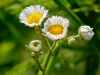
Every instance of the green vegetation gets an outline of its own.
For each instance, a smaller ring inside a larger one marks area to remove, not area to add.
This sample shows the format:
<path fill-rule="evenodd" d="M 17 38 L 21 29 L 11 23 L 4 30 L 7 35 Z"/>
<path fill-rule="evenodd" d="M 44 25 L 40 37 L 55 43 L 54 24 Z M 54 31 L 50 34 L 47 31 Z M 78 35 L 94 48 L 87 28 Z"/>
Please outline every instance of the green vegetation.
<path fill-rule="evenodd" d="M 38 4 L 43 6 L 50 11 L 48 17 L 51 17 L 53 15 L 57 15 L 61 16 L 65 18 L 68 18 L 70 22 L 70 26 L 68 32 L 68 37 L 72 35 L 76 35 L 79 27 L 82 25 L 88 25 L 91 27 L 93 27 L 93 31 L 95 32 L 94 37 L 89 41 L 77 40 L 74 45 L 70 45 L 66 42 L 65 41 L 63 45 L 62 43 L 61 49 L 59 52 L 58 58 L 57 56 L 54 64 L 50 66 L 53 66 L 51 75 L 100 75 L 100 31 L 100 0 L 0 0 L 0 59 L 0 75 L 37 75 L 39 70 L 34 61 L 33 61 L 25 47 L 25 45 L 28 45 L 30 41 L 36 39 L 40 39 L 35 31 L 35 29 L 31 27 L 26 26 L 19 21 L 19 15 L 22 10 L 26 7 L 30 5 L 34 5 Z M 45 48 L 43 50 L 44 54 L 39 57 L 41 63 L 47 52 Z M 50 42 L 52 43 L 51 39 Z"/>

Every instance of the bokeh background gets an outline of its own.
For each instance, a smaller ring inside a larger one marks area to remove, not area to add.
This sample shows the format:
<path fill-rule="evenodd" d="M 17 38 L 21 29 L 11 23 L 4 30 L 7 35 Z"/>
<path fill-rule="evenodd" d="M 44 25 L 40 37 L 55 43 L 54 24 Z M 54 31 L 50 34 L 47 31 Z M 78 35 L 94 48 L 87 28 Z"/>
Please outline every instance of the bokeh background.
<path fill-rule="evenodd" d="M 95 34 L 91 41 L 85 41 L 78 39 L 75 44 L 71 46 L 66 42 L 61 46 L 61 49 L 59 55 L 57 60 L 56 58 L 56 63 L 53 69 L 52 75 L 100 75 L 100 51 L 100 0 L 0 0 L 0 75 L 37 75 L 38 69 L 38 68 L 30 56 L 25 47 L 25 45 L 28 45 L 30 41 L 35 39 L 40 39 L 36 33 L 34 28 L 28 27 L 23 24 L 22 25 L 19 21 L 19 15 L 22 10 L 23 9 L 28 6 L 30 5 L 34 5 L 38 4 L 43 6 L 47 9 L 49 10 L 48 17 L 52 16 L 53 15 L 57 15 L 61 16 L 70 20 L 70 26 L 68 32 L 68 37 L 72 35 L 77 35 L 78 28 L 82 25 L 88 25 L 91 27 L 93 27 L 93 32 L 94 30 Z M 40 56 L 41 63 L 47 51 L 44 48 L 44 54 Z"/>

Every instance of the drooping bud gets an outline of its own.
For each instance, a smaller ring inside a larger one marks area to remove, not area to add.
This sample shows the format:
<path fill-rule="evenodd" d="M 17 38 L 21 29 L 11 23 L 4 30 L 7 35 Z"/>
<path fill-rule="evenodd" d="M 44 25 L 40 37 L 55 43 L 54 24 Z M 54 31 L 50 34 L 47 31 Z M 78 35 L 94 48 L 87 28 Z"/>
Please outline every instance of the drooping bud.
<path fill-rule="evenodd" d="M 90 28 L 90 26 L 84 25 L 85 26 L 81 26 L 78 31 L 78 34 L 80 37 L 81 38 L 84 40 L 88 40 L 87 41 L 91 40 L 94 34 L 93 30 L 92 32 L 93 28 Z"/>
<path fill-rule="evenodd" d="M 34 40 L 30 42 L 29 47 L 29 48 L 32 52 L 37 53 L 41 52 L 42 48 L 42 42 L 39 40 Z"/>

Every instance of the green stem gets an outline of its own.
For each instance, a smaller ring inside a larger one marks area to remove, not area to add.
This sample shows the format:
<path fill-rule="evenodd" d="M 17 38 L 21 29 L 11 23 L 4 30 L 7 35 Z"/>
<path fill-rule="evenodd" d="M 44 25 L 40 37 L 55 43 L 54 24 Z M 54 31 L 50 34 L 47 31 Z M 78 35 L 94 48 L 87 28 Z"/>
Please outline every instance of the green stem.
<path fill-rule="evenodd" d="M 44 71 L 43 72 L 39 70 L 39 71 L 38 75 L 50 75 L 51 72 L 55 62 L 56 56 L 58 56 L 58 51 L 59 53 L 58 49 L 62 43 L 66 41 L 68 39 L 65 38 L 61 40 L 59 40 L 54 42 L 51 48 L 48 52 L 48 53 L 45 58 L 42 65 L 44 66 Z"/>
<path fill-rule="evenodd" d="M 57 50 L 57 48 L 63 44 L 63 43 L 67 41 L 67 38 L 62 38 L 64 39 L 58 40 L 55 44 L 55 46 L 52 50 L 52 54 L 54 54 Z"/>
<path fill-rule="evenodd" d="M 52 54 L 52 50 L 54 47 L 56 43 L 56 42 L 55 40 L 51 48 L 48 52 L 42 64 L 44 67 L 44 71 L 43 72 L 39 70 L 39 71 L 38 75 L 45 75 L 47 66 L 49 61 Z"/>
<path fill-rule="evenodd" d="M 39 69 L 38 75 L 45 75 L 46 69 L 46 67 L 48 63 L 52 52 L 50 51 L 52 50 L 49 50 L 42 64 L 44 67 L 44 71 L 43 72 L 40 70 Z"/>
<path fill-rule="evenodd" d="M 35 26 L 35 29 L 37 33 L 43 42 L 47 49 L 50 49 L 50 45 L 48 41 L 45 36 L 43 36 L 42 32 L 40 27 Z"/>
<path fill-rule="evenodd" d="M 44 71 L 42 72 L 43 71 L 39 71 L 38 75 L 50 75 L 51 72 L 55 62 L 56 56 L 58 56 L 58 49 L 62 44 L 63 43 L 68 40 L 66 39 L 68 38 L 63 38 L 63 39 L 56 41 L 53 43 L 52 47 L 48 52 L 48 53 L 45 58 L 42 65 L 44 66 Z M 80 37 L 78 36 L 80 35 L 77 35 L 73 37 L 77 38 Z"/>
<path fill-rule="evenodd" d="M 75 39 L 79 38 L 79 35 L 76 35 L 72 37 L 76 38 Z"/>
<path fill-rule="evenodd" d="M 37 65 L 41 71 L 44 71 L 43 66 L 42 67 L 37 57 L 32 57 Z"/>
<path fill-rule="evenodd" d="M 49 62 L 47 66 L 45 75 L 51 75 L 53 69 L 56 61 L 57 55 L 58 57 L 59 51 L 57 47 L 57 52 L 56 50 L 55 54 L 51 55 Z"/>
<path fill-rule="evenodd" d="M 55 65 L 56 58 L 58 55 L 59 51 L 56 51 L 55 54 L 52 55 L 50 51 L 52 50 L 50 50 L 43 62 L 44 67 L 44 71 L 39 70 L 39 71 L 38 75 L 50 75 L 53 69 L 54 63 Z M 58 48 L 57 47 L 57 49 L 58 49 Z"/>
<path fill-rule="evenodd" d="M 54 47 L 56 43 L 56 42 L 55 40 L 50 50 L 48 51 L 48 55 L 44 64 L 44 71 L 46 71 L 46 68 L 48 64 L 50 57 L 52 54 L 52 50 Z M 45 75 L 45 72 L 44 73 Z"/>
<path fill-rule="evenodd" d="M 50 50 L 47 57 L 47 58 L 44 64 L 44 73 L 43 74 L 45 75 L 46 69 L 47 66 L 50 58 L 52 52 Z"/>

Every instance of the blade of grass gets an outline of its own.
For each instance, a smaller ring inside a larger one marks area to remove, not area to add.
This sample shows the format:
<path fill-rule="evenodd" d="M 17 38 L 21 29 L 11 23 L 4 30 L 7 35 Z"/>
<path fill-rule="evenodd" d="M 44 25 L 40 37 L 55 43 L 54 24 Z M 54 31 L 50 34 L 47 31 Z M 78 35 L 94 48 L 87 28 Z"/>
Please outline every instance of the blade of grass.
<path fill-rule="evenodd" d="M 6 20 L 4 15 L 2 11 L 0 11 L 0 19 L 4 26 L 5 25 L 7 27 L 10 32 L 15 38 L 16 39 L 24 45 L 25 45 L 25 41 L 22 37 L 20 33 L 14 26 L 11 22 L 9 22 Z"/>
<path fill-rule="evenodd" d="M 70 9 L 66 6 L 67 4 L 68 3 L 64 0 L 54 0 L 55 3 L 59 5 L 59 7 L 63 9 L 66 13 L 68 17 L 72 23 L 78 26 L 82 24 L 83 24 L 83 23 L 79 17 L 74 13 L 70 10 L 72 9 Z"/>

